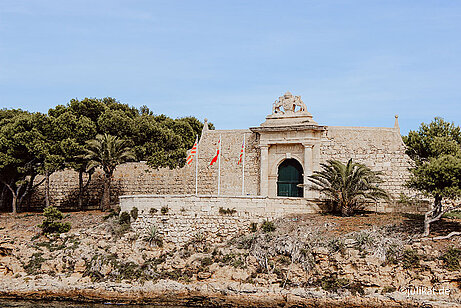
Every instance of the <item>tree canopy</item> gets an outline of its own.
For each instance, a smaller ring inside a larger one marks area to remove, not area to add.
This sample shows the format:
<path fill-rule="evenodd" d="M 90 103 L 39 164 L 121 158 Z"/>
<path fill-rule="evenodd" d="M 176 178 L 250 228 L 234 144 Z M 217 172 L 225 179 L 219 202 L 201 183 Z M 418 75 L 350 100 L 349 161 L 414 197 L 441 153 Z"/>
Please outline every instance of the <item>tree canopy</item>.
<path fill-rule="evenodd" d="M 146 161 L 148 165 L 154 168 L 167 167 L 172 168 L 184 166 L 186 151 L 193 145 L 196 136 L 201 134 L 203 123 L 193 117 L 173 119 L 163 115 L 157 115 L 146 106 L 136 108 L 120 102 L 113 98 L 108 97 L 100 99 L 95 98 L 73 99 L 68 103 L 49 109 L 47 114 L 29 112 L 18 109 L 0 109 L 0 182 L 2 205 L 6 200 L 13 199 L 13 210 L 22 204 L 25 196 L 29 195 L 37 184 L 35 178 L 40 174 L 49 177 L 54 172 L 68 167 L 79 172 L 79 204 L 83 205 L 82 194 L 91 179 L 91 175 L 94 169 L 85 157 L 88 147 L 88 141 L 95 139 L 98 134 L 102 135 L 107 134 L 125 140 L 126 146 L 132 149 L 137 161 Z M 87 180 L 85 185 L 84 180 L 85 173 Z"/>
<path fill-rule="evenodd" d="M 445 155 L 457 155 L 461 150 L 461 129 L 453 123 L 446 122 L 441 117 L 437 117 L 429 124 L 422 123 L 417 131 L 410 130 L 408 136 L 402 136 L 404 142 L 407 147 L 406 152 L 418 165 L 428 161 L 431 158 L 436 158 Z"/>
<path fill-rule="evenodd" d="M 444 198 L 455 200 L 461 196 L 461 129 L 453 123 L 446 122 L 441 118 L 436 117 L 432 122 L 428 124 L 422 123 L 417 131 L 410 131 L 408 136 L 402 136 L 407 148 L 406 153 L 414 160 L 414 166 L 410 169 L 411 177 L 407 183 L 409 187 L 417 190 L 434 199 L 434 203 L 432 209 L 425 216 L 425 223 L 424 236 L 429 235 L 429 224 L 440 219 L 444 213 L 453 209 L 453 206 L 444 206 L 442 202 Z"/>

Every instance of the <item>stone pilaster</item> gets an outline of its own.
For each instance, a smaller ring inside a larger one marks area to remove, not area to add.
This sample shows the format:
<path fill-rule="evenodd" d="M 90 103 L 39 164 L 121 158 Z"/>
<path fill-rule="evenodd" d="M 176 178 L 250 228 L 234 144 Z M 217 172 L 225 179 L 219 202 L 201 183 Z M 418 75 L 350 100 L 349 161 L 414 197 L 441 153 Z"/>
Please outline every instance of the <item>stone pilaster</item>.
<path fill-rule="evenodd" d="M 313 171 L 313 145 L 311 144 L 303 144 L 304 148 L 304 197 L 307 198 L 312 198 L 312 193 L 307 184 L 309 183 L 308 178 L 309 175 L 312 175 Z"/>
<path fill-rule="evenodd" d="M 263 196 L 268 196 L 269 181 L 268 177 L 269 171 L 269 158 L 268 153 L 269 145 L 260 145 L 261 154 L 260 159 L 260 195 Z"/>

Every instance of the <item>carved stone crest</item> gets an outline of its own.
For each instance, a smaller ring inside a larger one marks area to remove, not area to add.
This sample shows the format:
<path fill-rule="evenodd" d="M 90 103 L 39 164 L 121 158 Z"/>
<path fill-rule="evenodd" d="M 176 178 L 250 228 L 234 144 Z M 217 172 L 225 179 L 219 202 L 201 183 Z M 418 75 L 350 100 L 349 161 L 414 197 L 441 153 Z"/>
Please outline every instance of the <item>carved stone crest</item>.
<path fill-rule="evenodd" d="M 279 114 L 288 114 L 300 112 L 303 113 L 307 111 L 307 108 L 303 101 L 302 101 L 300 96 L 293 96 L 288 90 L 286 93 L 273 103 L 273 107 L 272 114 L 274 115 Z M 283 110 L 280 109 L 283 108 Z M 298 109 L 296 108 L 299 107 Z"/>

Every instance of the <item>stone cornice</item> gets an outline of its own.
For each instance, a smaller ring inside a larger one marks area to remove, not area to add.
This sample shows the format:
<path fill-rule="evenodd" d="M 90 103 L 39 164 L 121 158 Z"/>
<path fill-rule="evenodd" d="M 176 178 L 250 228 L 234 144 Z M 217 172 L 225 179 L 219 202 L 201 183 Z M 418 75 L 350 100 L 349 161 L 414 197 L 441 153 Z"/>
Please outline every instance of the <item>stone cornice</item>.
<path fill-rule="evenodd" d="M 259 133 L 264 132 L 271 132 L 292 131 L 304 131 L 308 130 L 319 131 L 324 131 L 326 130 L 326 126 L 315 125 L 309 124 L 302 124 L 300 125 L 295 125 L 279 126 L 261 127 L 263 126 L 257 127 L 252 127 L 249 129 L 253 132 Z"/>

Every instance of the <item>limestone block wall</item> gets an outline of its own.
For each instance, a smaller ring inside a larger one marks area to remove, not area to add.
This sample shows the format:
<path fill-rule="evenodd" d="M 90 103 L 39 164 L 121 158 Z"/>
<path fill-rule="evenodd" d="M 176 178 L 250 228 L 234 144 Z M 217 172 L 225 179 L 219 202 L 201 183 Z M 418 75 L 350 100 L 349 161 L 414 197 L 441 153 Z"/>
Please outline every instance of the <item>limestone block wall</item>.
<path fill-rule="evenodd" d="M 195 192 L 194 175 L 190 168 L 179 168 L 171 170 L 167 168 L 153 169 L 143 162 L 130 162 L 118 166 L 114 174 L 112 182 L 111 201 L 114 203 L 118 202 L 118 196 L 128 194 L 166 194 L 171 193 L 180 194 Z M 76 209 L 78 204 L 77 202 L 78 192 L 78 173 L 72 170 L 64 170 L 53 174 L 50 178 L 50 197 L 52 205 L 65 209 Z M 97 170 L 93 175 L 84 198 L 86 204 L 85 209 L 98 208 L 100 200 L 102 196 L 103 182 L 103 174 L 101 170 Z M 42 184 L 32 196 L 30 203 L 31 208 L 42 208 L 44 204 L 44 185 Z M 85 176 L 84 180 L 86 184 L 87 179 Z"/>
<path fill-rule="evenodd" d="M 259 152 L 257 135 L 248 130 L 208 130 L 203 134 L 199 144 L 198 162 L 199 184 L 198 194 L 216 195 L 218 189 L 217 185 L 218 181 L 218 161 L 211 167 L 210 163 L 216 152 L 219 138 L 221 137 L 221 183 L 220 194 L 223 195 L 235 196 L 242 195 L 242 164 L 237 165 L 242 146 L 244 134 L 246 139 L 245 152 L 245 195 L 257 195 L 259 188 Z M 190 168 L 195 171 L 195 160 Z M 174 192 L 169 193 L 174 195 Z"/>
<path fill-rule="evenodd" d="M 293 215 L 307 213 L 313 213 L 321 211 L 321 207 L 317 203 L 299 198 L 272 198 L 253 196 L 228 197 L 183 195 L 140 195 L 136 196 L 120 196 L 121 211 L 130 212 L 133 207 L 138 208 L 138 219 L 132 223 L 132 227 L 141 234 L 147 233 L 152 226 L 156 227 L 166 241 L 181 244 L 189 241 L 195 237 L 205 236 L 208 241 L 218 242 L 228 240 L 240 232 L 249 229 L 251 223 L 261 223 L 264 219 L 271 220 L 287 215 Z M 219 213 L 219 208 L 228 209 L 236 209 L 234 214 L 223 214 Z M 161 214 L 162 207 L 168 208 L 167 214 Z"/>
<path fill-rule="evenodd" d="M 333 159 L 341 161 L 345 163 L 351 158 L 355 161 L 368 165 L 372 170 L 384 172 L 382 177 L 384 182 L 380 185 L 394 196 L 395 200 L 389 204 L 380 203 L 377 210 L 386 211 L 390 211 L 394 208 L 399 211 L 404 209 L 395 208 L 398 206 L 396 201 L 401 193 L 410 193 L 404 186 L 410 175 L 408 170 L 411 160 L 405 153 L 405 147 L 398 128 L 380 128 L 358 127 L 337 127 L 329 126 L 326 131 L 323 137 L 321 147 L 321 163 L 325 162 L 329 159 Z M 425 211 L 425 207 L 420 209 L 411 209 L 412 212 Z"/>
<path fill-rule="evenodd" d="M 382 187 L 388 190 L 397 199 L 402 191 L 407 193 L 404 184 L 409 175 L 410 158 L 405 155 L 405 149 L 398 128 L 334 127 L 329 126 L 325 131 L 321 141 L 320 152 L 320 163 L 330 159 L 335 159 L 345 162 L 350 158 L 369 166 L 374 170 L 382 171 L 384 180 Z M 245 195 L 256 196 L 260 194 L 260 162 L 259 135 L 248 130 L 210 130 L 203 133 L 199 143 L 198 160 L 198 195 L 217 195 L 218 164 L 209 165 L 216 152 L 218 141 L 221 135 L 221 196 L 242 196 L 242 165 L 237 165 L 244 134 L 246 139 L 245 188 Z M 123 164 L 117 167 L 113 179 L 112 202 L 117 204 L 118 196 L 127 195 L 157 194 L 162 195 L 175 194 L 180 195 L 195 194 L 195 159 L 192 165 L 171 170 L 167 168 L 154 169 L 141 162 Z M 51 204 L 64 209 L 77 209 L 78 174 L 70 169 L 54 173 L 51 177 Z M 85 209 L 97 208 L 102 194 L 102 173 L 99 169 L 94 175 L 85 196 Z M 269 149 L 273 161 L 289 153 L 303 164 L 302 147 L 298 143 Z M 389 204 L 382 203 L 371 207 L 380 211 L 404 211 L 421 212 L 427 208 L 405 209 L 393 202 Z M 44 204 L 44 185 L 42 184 L 28 201 L 31 208 L 42 208 Z M 276 169 L 270 178 L 271 190 L 276 189 Z"/>
<path fill-rule="evenodd" d="M 221 178 L 221 195 L 242 195 L 242 166 L 237 164 L 243 141 L 243 135 L 246 134 L 245 193 L 249 195 L 257 195 L 259 187 L 259 159 L 256 136 L 248 130 L 228 130 L 218 131 L 211 130 L 204 132 L 199 143 L 198 194 L 217 194 L 218 164 L 209 165 L 216 152 L 217 144 L 220 134 L 222 139 Z M 117 204 L 119 195 L 159 194 L 163 195 L 170 194 L 195 194 L 195 159 L 192 165 L 174 169 L 165 168 L 153 169 L 143 162 L 130 162 L 118 166 L 114 174 L 112 184 L 112 202 Z M 78 173 L 72 170 L 65 170 L 51 174 L 50 180 L 50 197 L 52 205 L 65 209 L 76 209 L 78 192 Z M 86 209 L 97 208 L 102 195 L 103 179 L 103 174 L 101 170 L 97 170 L 94 174 L 84 197 Z M 28 201 L 29 208 L 44 208 L 44 185 L 42 183 Z M 40 177 L 36 179 L 36 183 L 40 182 Z"/>

